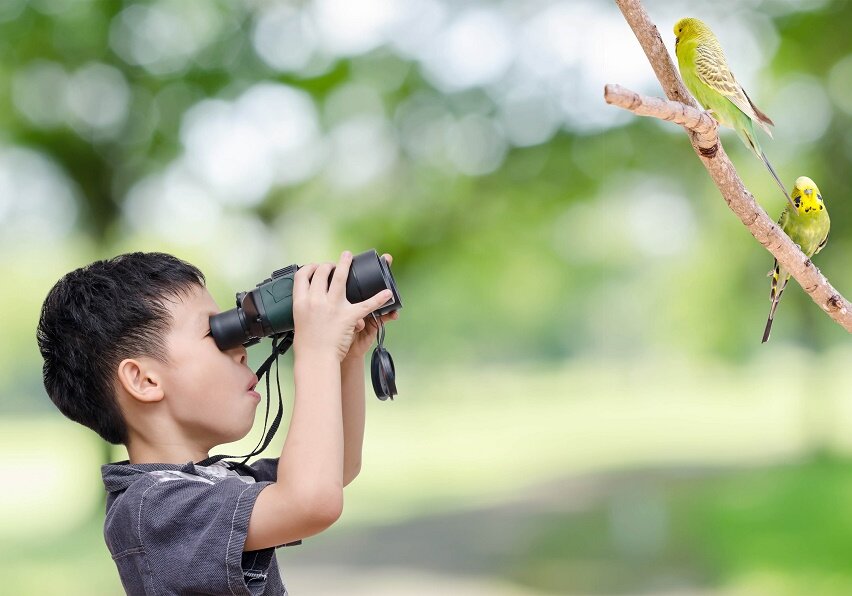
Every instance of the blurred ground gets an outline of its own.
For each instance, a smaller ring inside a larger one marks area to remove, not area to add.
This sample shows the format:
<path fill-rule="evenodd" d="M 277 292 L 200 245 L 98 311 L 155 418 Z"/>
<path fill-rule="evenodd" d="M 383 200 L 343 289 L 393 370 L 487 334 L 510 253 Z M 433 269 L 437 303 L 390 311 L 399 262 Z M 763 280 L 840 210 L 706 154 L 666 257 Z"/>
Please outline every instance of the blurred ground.
<path fill-rule="evenodd" d="M 824 375 L 824 393 L 803 392 L 809 385 L 793 372 L 779 380 L 771 361 L 744 369 L 672 358 L 619 367 L 590 361 L 559 368 L 481 368 L 474 378 L 467 372 L 400 370 L 401 394 L 394 403 L 369 402 L 364 471 L 347 491 L 344 516 L 333 528 L 295 548 L 279 550 L 279 561 L 294 594 L 418 594 L 417 590 L 456 594 L 794 594 L 806 584 L 824 583 L 824 594 L 841 594 L 852 586 L 843 555 L 852 548 L 852 476 L 842 453 L 848 453 L 852 414 L 842 400 L 843 352 L 812 362 L 793 352 L 787 355 Z M 2 509 L 11 513 L 0 527 L 0 574 L 13 593 L 112 594 L 121 588 L 103 542 L 98 460 L 102 452 L 92 434 L 58 417 L 2 421 L 0 445 L 6 452 L 28 448 L 28 456 L 3 462 L 4 478 L 15 478 L 3 493 Z M 283 437 L 276 437 L 269 453 L 279 450 Z M 231 453 L 255 441 L 222 448 Z"/>
<path fill-rule="evenodd" d="M 335 527 L 297 547 L 278 550 L 278 559 L 292 594 L 331 595 L 339 594 L 414 595 L 433 593 L 512 596 L 617 594 L 790 596 L 801 593 L 840 595 L 852 590 L 852 575 L 845 571 L 845 554 L 852 546 L 852 517 L 844 512 L 852 489 L 849 460 L 815 456 L 794 463 L 757 468 L 645 469 L 569 478 L 526 492 L 515 500 L 498 505 L 418 517 L 403 522 L 358 524 L 345 518 Z M 10 594 L 117 594 L 122 590 L 100 535 L 100 519 L 94 519 L 55 541 L 2 546 L 3 577 Z"/>

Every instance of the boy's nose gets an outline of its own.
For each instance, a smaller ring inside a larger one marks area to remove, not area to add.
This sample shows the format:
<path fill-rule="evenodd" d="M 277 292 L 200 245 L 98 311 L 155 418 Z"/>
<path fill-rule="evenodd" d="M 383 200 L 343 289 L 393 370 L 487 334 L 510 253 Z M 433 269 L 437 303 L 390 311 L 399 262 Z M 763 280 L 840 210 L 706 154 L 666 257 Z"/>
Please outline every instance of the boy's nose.
<path fill-rule="evenodd" d="M 229 351 L 233 353 L 232 354 L 237 356 L 239 363 L 243 364 L 247 364 L 247 351 L 245 347 L 240 345 Z"/>

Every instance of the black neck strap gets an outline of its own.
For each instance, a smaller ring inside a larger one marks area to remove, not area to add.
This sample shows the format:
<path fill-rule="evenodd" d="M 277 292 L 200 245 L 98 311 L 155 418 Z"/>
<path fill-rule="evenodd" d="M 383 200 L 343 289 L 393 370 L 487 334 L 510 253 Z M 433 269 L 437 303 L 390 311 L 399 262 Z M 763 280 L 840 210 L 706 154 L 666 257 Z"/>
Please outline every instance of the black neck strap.
<path fill-rule="evenodd" d="M 266 376 L 266 408 L 263 433 L 260 440 L 251 453 L 243 456 L 238 456 L 221 454 L 210 457 L 195 463 L 200 466 L 207 466 L 226 458 L 243 458 L 239 465 L 245 465 L 248 459 L 263 452 L 271 441 L 279 427 L 283 413 L 283 401 L 281 395 L 280 381 L 278 373 L 278 356 L 286 352 L 292 346 L 294 333 L 290 331 L 283 334 L 274 336 L 272 342 L 272 352 L 255 373 L 259 379 Z M 279 403 L 276 415 L 267 434 L 267 425 L 270 409 L 270 379 L 269 372 L 273 363 L 275 363 L 275 372 Z"/>

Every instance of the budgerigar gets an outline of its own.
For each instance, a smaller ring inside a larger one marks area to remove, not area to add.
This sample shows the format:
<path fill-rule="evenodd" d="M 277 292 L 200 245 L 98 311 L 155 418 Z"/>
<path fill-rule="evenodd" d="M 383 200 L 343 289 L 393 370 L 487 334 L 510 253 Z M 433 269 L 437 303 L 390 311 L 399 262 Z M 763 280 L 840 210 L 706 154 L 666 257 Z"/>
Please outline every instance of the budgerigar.
<path fill-rule="evenodd" d="M 801 249 L 809 258 L 816 254 L 826 245 L 830 227 L 830 219 L 822 197 L 816 184 L 809 177 L 801 176 L 796 180 L 792 195 L 793 207 L 787 205 L 778 222 L 784 231 Z M 771 306 L 762 341 L 767 342 L 778 303 L 790 277 L 790 273 L 778 264 L 776 259 L 773 270 L 769 273 L 772 277 L 770 294 Z"/>
<path fill-rule="evenodd" d="M 683 18 L 674 25 L 675 50 L 682 79 L 686 87 L 703 107 L 710 112 L 719 124 L 733 128 L 744 143 L 765 165 L 792 206 L 792 201 L 780 179 L 762 149 L 755 133 L 755 122 L 771 137 L 769 125 L 773 125 L 772 120 L 756 107 L 734 77 L 728 65 L 719 41 L 707 25 L 697 18 Z"/>

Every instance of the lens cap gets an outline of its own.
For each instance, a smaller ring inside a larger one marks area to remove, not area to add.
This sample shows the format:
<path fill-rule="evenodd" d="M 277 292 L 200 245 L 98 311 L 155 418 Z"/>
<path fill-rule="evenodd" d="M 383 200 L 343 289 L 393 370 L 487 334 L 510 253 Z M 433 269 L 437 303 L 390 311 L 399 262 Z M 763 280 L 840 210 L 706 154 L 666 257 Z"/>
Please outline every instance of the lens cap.
<path fill-rule="evenodd" d="M 373 352 L 371 360 L 371 376 L 373 388 L 376 395 L 381 401 L 391 398 L 398 393 L 395 382 L 395 369 L 392 357 L 388 351 L 382 346 L 377 346 Z"/>

